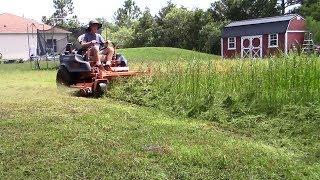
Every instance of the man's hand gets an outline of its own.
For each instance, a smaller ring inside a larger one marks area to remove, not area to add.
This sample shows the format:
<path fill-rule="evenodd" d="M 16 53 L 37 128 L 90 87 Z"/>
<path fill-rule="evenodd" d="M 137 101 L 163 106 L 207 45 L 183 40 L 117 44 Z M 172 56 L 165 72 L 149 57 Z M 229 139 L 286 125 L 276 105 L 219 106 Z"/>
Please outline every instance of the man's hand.
<path fill-rule="evenodd" d="M 111 61 L 107 61 L 106 64 L 107 66 L 111 66 L 112 64 L 112 62 Z"/>
<path fill-rule="evenodd" d="M 106 46 L 104 47 L 113 47 L 113 45 L 112 41 L 107 40 L 104 45 Z"/>
<path fill-rule="evenodd" d="M 91 47 L 96 45 L 98 43 L 96 42 L 98 41 L 94 40 L 90 42 L 89 45 Z"/>

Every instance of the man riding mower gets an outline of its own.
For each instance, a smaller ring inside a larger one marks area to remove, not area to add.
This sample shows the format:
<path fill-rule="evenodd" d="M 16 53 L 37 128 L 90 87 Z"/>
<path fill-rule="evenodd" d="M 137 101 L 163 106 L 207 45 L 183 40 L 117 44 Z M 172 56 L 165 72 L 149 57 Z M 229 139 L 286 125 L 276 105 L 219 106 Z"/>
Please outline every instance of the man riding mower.
<path fill-rule="evenodd" d="M 115 50 L 115 45 L 110 41 L 105 41 L 101 35 L 97 33 L 99 29 L 101 29 L 102 25 L 97 21 L 94 20 L 89 22 L 89 25 L 87 29 L 86 28 L 86 33 L 80 36 L 79 36 L 78 40 L 81 46 L 80 51 L 77 52 L 80 54 L 85 55 L 86 59 L 87 57 L 89 61 L 95 62 L 98 67 L 102 68 L 105 66 L 110 67 L 111 65 L 116 66 L 118 66 L 121 62 L 115 61 L 118 60 L 115 56 L 116 55 Z M 126 62 L 122 62 L 123 65 L 126 64 Z"/>
<path fill-rule="evenodd" d="M 94 95 L 96 97 L 100 97 L 106 92 L 109 82 L 115 78 L 135 76 L 139 72 L 129 70 L 126 59 L 121 55 L 116 53 L 116 47 L 109 41 L 105 41 L 100 34 L 96 32 L 103 26 L 96 21 L 90 21 L 90 22 L 85 34 L 81 35 L 78 39 L 82 47 L 77 51 L 73 51 L 70 44 L 67 45 L 65 54 L 60 56 L 60 64 L 56 80 L 59 87 L 62 85 L 79 89 L 82 96 Z"/>

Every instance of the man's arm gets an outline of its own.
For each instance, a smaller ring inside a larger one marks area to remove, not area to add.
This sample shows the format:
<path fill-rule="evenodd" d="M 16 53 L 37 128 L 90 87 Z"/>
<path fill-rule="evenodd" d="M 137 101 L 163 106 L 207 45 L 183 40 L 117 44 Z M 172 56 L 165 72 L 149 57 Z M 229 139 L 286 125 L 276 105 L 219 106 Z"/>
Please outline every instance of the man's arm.
<path fill-rule="evenodd" d="M 81 48 L 88 48 L 94 46 L 96 43 L 96 41 L 86 42 L 85 39 L 85 35 L 84 34 L 80 36 L 79 35 L 78 40 L 81 46 Z"/>
<path fill-rule="evenodd" d="M 108 47 L 108 41 L 105 41 L 103 37 L 101 36 L 103 35 L 98 34 L 99 40 L 101 42 L 99 42 L 102 47 Z"/>
<path fill-rule="evenodd" d="M 94 46 L 96 43 L 96 41 L 87 42 L 83 41 L 80 43 L 82 48 L 88 48 Z"/>

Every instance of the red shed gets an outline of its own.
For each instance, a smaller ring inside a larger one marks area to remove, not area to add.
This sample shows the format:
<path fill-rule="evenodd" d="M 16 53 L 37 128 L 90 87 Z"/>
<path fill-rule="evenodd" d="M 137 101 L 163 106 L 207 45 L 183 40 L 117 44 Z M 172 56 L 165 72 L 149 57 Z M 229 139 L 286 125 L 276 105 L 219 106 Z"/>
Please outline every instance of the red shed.
<path fill-rule="evenodd" d="M 225 27 L 222 33 L 221 44 L 221 53 L 224 58 L 232 58 L 237 57 L 248 58 L 252 57 L 255 58 L 260 58 L 269 56 L 273 54 L 281 52 L 288 53 L 288 51 L 294 47 L 302 46 L 304 42 L 304 35 L 306 31 L 306 22 L 304 18 L 299 15 L 295 14 L 288 15 L 263 18 L 232 22 Z"/>

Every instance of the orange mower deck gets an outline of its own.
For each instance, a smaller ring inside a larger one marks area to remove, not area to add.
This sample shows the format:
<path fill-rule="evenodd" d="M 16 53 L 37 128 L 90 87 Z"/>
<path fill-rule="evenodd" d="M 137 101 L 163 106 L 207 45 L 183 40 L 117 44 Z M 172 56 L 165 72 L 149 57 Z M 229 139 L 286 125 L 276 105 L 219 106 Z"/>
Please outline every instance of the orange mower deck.
<path fill-rule="evenodd" d="M 92 82 L 80 82 L 70 86 L 71 88 L 75 88 L 79 89 L 82 96 L 87 96 L 91 94 L 95 94 L 95 90 L 99 89 L 102 83 L 103 84 L 108 85 L 110 82 L 111 81 L 118 78 L 126 78 L 136 76 L 143 73 L 136 71 L 118 72 L 112 71 L 100 70 L 96 73 L 92 73 L 93 79 L 92 77 Z"/>

